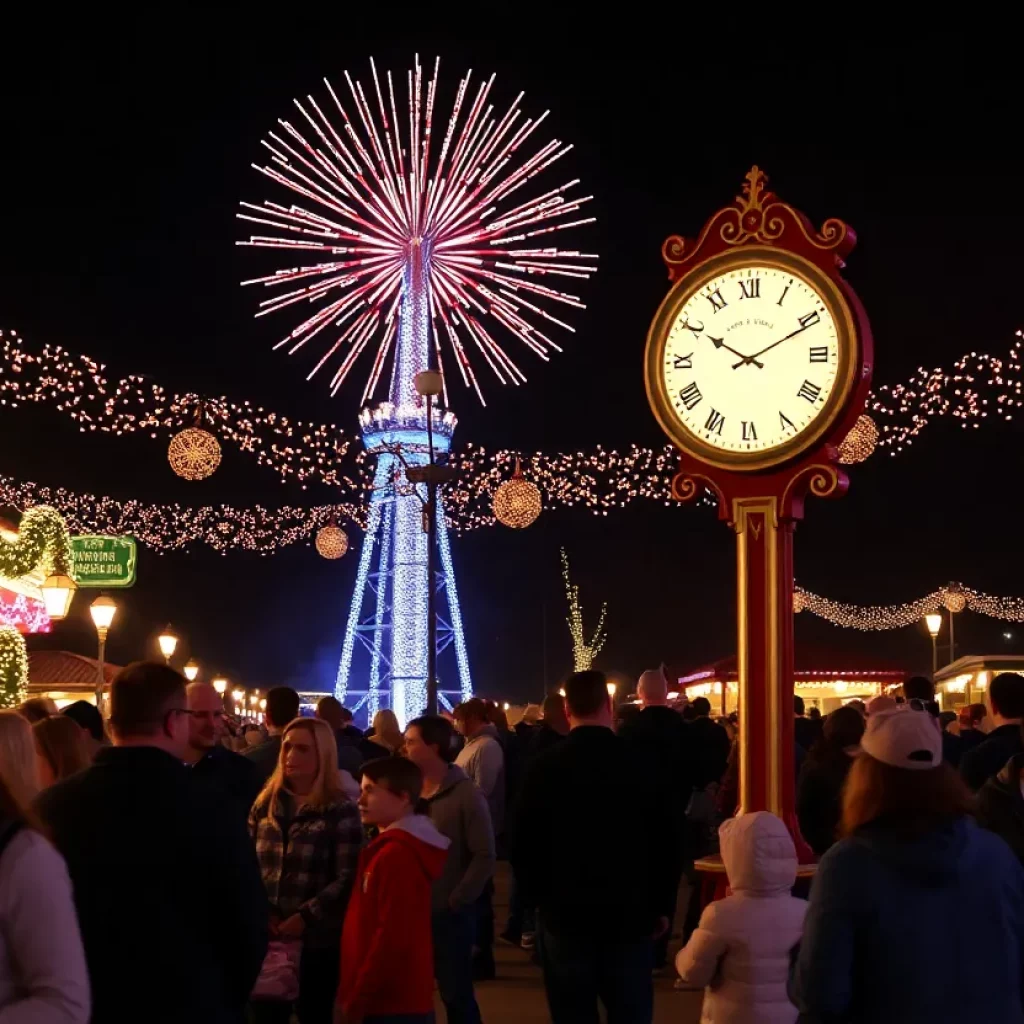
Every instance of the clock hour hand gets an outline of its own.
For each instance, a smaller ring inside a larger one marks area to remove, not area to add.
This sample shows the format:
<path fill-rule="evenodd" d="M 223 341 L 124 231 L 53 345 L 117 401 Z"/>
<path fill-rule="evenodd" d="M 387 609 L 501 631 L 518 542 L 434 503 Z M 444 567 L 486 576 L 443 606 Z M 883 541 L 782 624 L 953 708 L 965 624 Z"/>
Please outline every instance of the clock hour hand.
<path fill-rule="evenodd" d="M 757 363 L 757 357 L 760 356 L 807 329 L 808 325 L 802 325 L 797 329 L 784 337 L 769 345 L 750 356 L 745 356 L 741 357 L 741 362 L 734 364 L 733 370 L 747 363 L 756 363 L 756 365 L 763 366 L 763 364 Z M 739 352 L 734 354 L 740 355 Z"/>
<path fill-rule="evenodd" d="M 731 353 L 741 358 L 742 362 L 733 367 L 739 366 L 748 363 L 752 363 L 762 369 L 764 365 L 754 357 L 749 357 L 745 356 L 739 351 L 725 343 L 723 339 L 707 335 L 708 339 L 719 349 L 724 348 Z"/>

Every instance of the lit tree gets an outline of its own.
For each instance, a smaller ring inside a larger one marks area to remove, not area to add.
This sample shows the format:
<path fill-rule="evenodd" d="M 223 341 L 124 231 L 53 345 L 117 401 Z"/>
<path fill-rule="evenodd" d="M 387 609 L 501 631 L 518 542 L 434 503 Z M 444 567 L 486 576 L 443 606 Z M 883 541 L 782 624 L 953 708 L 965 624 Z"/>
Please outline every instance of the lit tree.
<path fill-rule="evenodd" d="M 571 582 L 568 557 L 563 547 L 561 554 L 563 576 L 569 608 L 567 622 L 573 642 L 574 672 L 590 670 L 596 657 L 604 645 L 606 639 L 605 622 L 607 605 L 603 603 L 597 625 L 589 641 L 585 639 L 583 616 L 579 601 L 579 587 Z"/>
<path fill-rule="evenodd" d="M 24 702 L 27 696 L 28 664 L 25 641 L 19 631 L 12 626 L 0 625 L 0 708 L 16 708 Z"/>

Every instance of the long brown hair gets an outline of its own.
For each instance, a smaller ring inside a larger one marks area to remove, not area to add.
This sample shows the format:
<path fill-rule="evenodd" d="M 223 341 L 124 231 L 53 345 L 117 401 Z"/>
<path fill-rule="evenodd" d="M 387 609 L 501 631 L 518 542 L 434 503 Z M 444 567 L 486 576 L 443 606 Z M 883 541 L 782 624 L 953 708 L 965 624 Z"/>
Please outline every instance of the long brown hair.
<path fill-rule="evenodd" d="M 55 781 L 59 781 L 89 766 L 89 757 L 85 747 L 85 734 L 75 721 L 62 715 L 37 721 L 32 728 L 37 752 L 47 761 Z"/>
<path fill-rule="evenodd" d="M 0 713 L 0 773 L 16 805 L 24 808 L 30 806 L 39 793 L 40 785 L 37 760 L 31 724 L 18 711 L 3 709 Z"/>
<path fill-rule="evenodd" d="M 284 729 L 281 735 L 281 746 L 277 766 L 256 801 L 256 807 L 266 805 L 268 816 L 277 817 L 277 795 L 285 787 L 284 762 L 285 755 L 284 740 L 292 730 L 301 729 L 309 732 L 317 751 L 317 771 L 311 791 L 302 801 L 304 806 L 319 810 L 325 810 L 333 804 L 348 800 L 341 786 L 337 758 L 337 743 L 333 730 L 324 720 L 300 717 L 291 721 Z"/>
<path fill-rule="evenodd" d="M 890 766 L 862 752 L 856 758 L 847 777 L 843 795 L 842 834 L 847 837 L 866 824 L 881 818 L 891 821 L 895 830 L 907 835 L 921 834 L 942 823 L 973 813 L 973 798 L 957 772 L 945 761 L 934 769 L 914 770 Z"/>

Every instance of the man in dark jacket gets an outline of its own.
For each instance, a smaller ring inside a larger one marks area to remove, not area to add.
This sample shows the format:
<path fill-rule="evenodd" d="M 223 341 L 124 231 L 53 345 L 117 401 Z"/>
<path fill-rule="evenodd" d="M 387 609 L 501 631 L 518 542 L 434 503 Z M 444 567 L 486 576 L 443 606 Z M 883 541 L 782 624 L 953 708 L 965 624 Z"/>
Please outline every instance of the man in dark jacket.
<path fill-rule="evenodd" d="M 335 735 L 339 768 L 348 771 L 357 781 L 361 779 L 361 766 L 365 761 L 389 755 L 388 751 L 366 739 L 353 727 L 348 727 L 344 715 L 346 710 L 334 696 L 325 696 L 318 701 L 316 709 L 316 717 L 326 722 L 332 729 Z"/>
<path fill-rule="evenodd" d="M 794 694 L 794 738 L 796 743 L 802 750 L 804 754 L 809 753 L 822 731 L 822 723 L 820 719 L 814 720 L 805 716 L 805 703 L 801 696 Z"/>
<path fill-rule="evenodd" d="M 1021 723 L 1024 718 L 1024 677 L 1016 673 L 1007 672 L 997 675 L 990 684 L 989 697 L 994 727 L 985 740 L 963 754 L 960 765 L 961 776 L 972 790 L 979 791 L 986 781 L 1002 769 L 1013 755 L 1024 752 L 1024 744 L 1021 733 Z"/>
<path fill-rule="evenodd" d="M 695 716 L 688 727 L 690 731 L 689 735 L 692 746 L 693 780 L 694 789 L 703 790 L 712 783 L 719 783 L 727 767 L 730 748 L 730 741 L 724 728 L 710 719 L 711 705 L 707 697 L 697 697 L 690 703 Z"/>
<path fill-rule="evenodd" d="M 253 762 L 256 766 L 261 788 L 274 772 L 279 760 L 281 745 L 281 734 L 287 725 L 298 716 L 300 703 L 298 694 L 292 687 L 273 687 L 267 692 L 265 714 L 269 739 L 246 750 L 242 755 Z"/>
<path fill-rule="evenodd" d="M 527 901 L 539 907 L 539 942 L 549 1009 L 555 1024 L 595 1020 L 599 997 L 613 1020 L 650 1020 L 653 1012 L 653 942 L 669 926 L 663 915 L 673 877 L 670 853 L 674 841 L 671 817 L 656 801 L 657 788 L 645 765 L 634 764 L 630 747 L 612 732 L 612 710 L 604 673 L 589 671 L 573 674 L 564 685 L 571 732 L 563 743 L 537 758 L 528 770 L 519 805 L 512 847 L 513 865 Z M 609 884 L 610 871 L 616 871 L 614 884 Z"/>
<path fill-rule="evenodd" d="M 690 741 L 690 729 L 682 720 L 680 714 L 668 706 L 668 682 L 663 669 L 645 671 L 638 682 L 637 693 L 644 708 L 634 718 L 620 728 L 619 735 L 628 746 L 635 761 L 639 763 L 647 762 L 646 774 L 658 790 L 657 799 L 660 814 L 668 817 L 674 827 L 674 845 L 671 854 L 674 883 L 669 894 L 669 901 L 660 912 L 671 924 L 675 915 L 677 893 L 683 870 L 686 851 L 686 813 L 693 787 Z M 658 969 L 666 966 L 670 928 L 654 945 L 654 967 Z"/>
<path fill-rule="evenodd" d="M 241 1021 L 267 947 L 267 902 L 252 844 L 241 819 L 226 800 L 198 781 L 183 763 L 189 732 L 184 678 L 165 664 L 135 663 L 120 672 L 111 685 L 111 727 L 115 745 L 100 752 L 92 766 L 43 792 L 37 807 L 69 869 L 88 964 L 93 1000 L 93 1024 L 142 1020 L 150 1024 L 218 1024 Z"/>
<path fill-rule="evenodd" d="M 1024 777 L 1024 753 L 1012 756 L 999 773 L 986 781 L 977 795 L 977 820 L 980 825 L 1004 838 L 1024 866 L 1024 795 L 1021 788 Z"/>
<path fill-rule="evenodd" d="M 249 812 L 260 790 L 259 774 L 255 765 L 249 760 L 223 746 L 221 742 L 225 726 L 223 698 L 209 682 L 193 681 L 187 688 L 189 739 L 184 761 L 192 766 L 193 775 L 216 789 L 237 807 L 244 822 L 248 821 Z"/>

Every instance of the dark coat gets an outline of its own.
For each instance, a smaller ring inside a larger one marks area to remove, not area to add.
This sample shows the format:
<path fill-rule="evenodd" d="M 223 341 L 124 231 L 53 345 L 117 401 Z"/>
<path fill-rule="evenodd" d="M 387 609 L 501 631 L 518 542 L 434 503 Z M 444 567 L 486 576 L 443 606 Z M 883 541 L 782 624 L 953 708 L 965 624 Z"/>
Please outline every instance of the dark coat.
<path fill-rule="evenodd" d="M 359 741 L 352 737 L 343 730 L 336 730 L 335 735 L 339 768 L 349 772 L 357 782 L 361 779 L 361 766 L 368 759 L 363 756 L 359 745 Z"/>
<path fill-rule="evenodd" d="M 266 740 L 242 752 L 242 756 L 256 765 L 261 789 L 267 782 L 277 766 L 280 754 L 282 739 L 280 734 L 271 736 Z"/>
<path fill-rule="evenodd" d="M 1008 724 L 995 728 L 982 743 L 963 753 L 960 765 L 961 775 L 969 787 L 975 791 L 980 790 L 987 780 L 998 773 L 1012 756 L 1024 752 L 1020 725 Z"/>
<path fill-rule="evenodd" d="M 854 758 L 841 750 L 820 748 L 805 758 L 797 783 L 796 808 L 801 834 L 819 858 L 836 842 L 836 832 L 841 818 L 842 790 Z"/>
<path fill-rule="evenodd" d="M 977 821 L 984 827 L 1002 837 L 1010 846 L 1024 865 L 1024 798 L 1020 786 L 1020 773 L 1024 765 L 1024 754 L 1018 754 L 1011 758 L 997 775 L 989 779 L 979 791 L 977 799 Z"/>
<path fill-rule="evenodd" d="M 710 784 L 720 782 L 726 770 L 730 748 L 730 741 L 724 728 L 706 716 L 697 718 L 686 727 L 690 730 L 690 741 L 692 749 L 693 784 L 696 789 L 703 789 Z"/>
<path fill-rule="evenodd" d="M 669 817 L 657 805 L 656 795 L 624 742 L 606 727 L 582 726 L 572 730 L 564 742 L 536 758 L 527 769 L 512 838 L 512 863 L 526 903 L 538 906 L 545 928 L 556 934 L 581 934 L 626 939 L 652 935 L 675 878 L 670 856 L 673 837 Z"/>
<path fill-rule="evenodd" d="M 816 740 L 821 736 L 823 729 L 822 721 L 796 715 L 794 719 L 794 738 L 797 744 L 803 749 L 805 753 L 811 750 Z"/>
<path fill-rule="evenodd" d="M 529 738 L 526 755 L 527 763 L 527 769 L 538 756 L 559 745 L 567 737 L 542 721 Z"/>
<path fill-rule="evenodd" d="M 267 907 L 254 850 L 241 818 L 224 799 L 198 780 L 184 764 L 158 748 L 139 746 L 102 749 L 91 767 L 49 788 L 38 799 L 38 810 L 69 868 L 94 997 L 92 1024 L 144 1020 L 149 1024 L 233 1024 L 240 1021 L 267 948 Z"/>
<path fill-rule="evenodd" d="M 243 821 L 247 822 L 249 812 L 261 788 L 261 783 L 258 769 L 252 761 L 218 744 L 191 767 L 193 776 L 214 789 L 236 806 L 242 815 Z"/>

